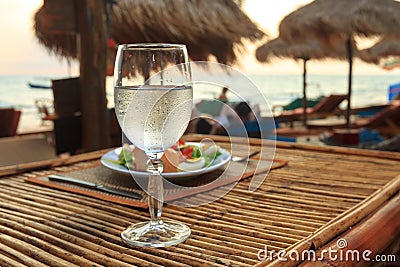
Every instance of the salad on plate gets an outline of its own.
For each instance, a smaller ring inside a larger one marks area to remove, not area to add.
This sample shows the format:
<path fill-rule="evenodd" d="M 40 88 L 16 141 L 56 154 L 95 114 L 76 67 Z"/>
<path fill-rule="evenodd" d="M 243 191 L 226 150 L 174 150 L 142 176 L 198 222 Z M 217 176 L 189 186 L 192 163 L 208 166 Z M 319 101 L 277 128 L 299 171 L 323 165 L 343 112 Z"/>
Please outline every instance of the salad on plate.
<path fill-rule="evenodd" d="M 198 170 L 221 163 L 224 160 L 222 156 L 221 148 L 212 142 L 198 143 L 185 142 L 180 139 L 176 144 L 166 150 L 162 158 L 164 165 L 164 173 L 185 172 L 189 172 Z M 140 172 L 145 172 L 147 168 L 147 157 L 143 151 L 132 145 L 124 144 L 120 150 L 117 160 L 107 159 L 108 162 L 126 167 L 128 169 Z"/>

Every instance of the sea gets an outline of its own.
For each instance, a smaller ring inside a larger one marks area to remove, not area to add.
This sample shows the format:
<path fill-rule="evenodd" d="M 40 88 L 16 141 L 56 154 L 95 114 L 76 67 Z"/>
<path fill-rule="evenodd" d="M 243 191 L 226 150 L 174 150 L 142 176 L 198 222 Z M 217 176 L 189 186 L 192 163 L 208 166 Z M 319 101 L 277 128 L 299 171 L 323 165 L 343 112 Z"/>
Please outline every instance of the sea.
<path fill-rule="evenodd" d="M 52 79 L 68 78 L 66 77 L 47 77 L 31 75 L 0 75 L 0 107 L 14 107 L 22 110 L 22 114 L 18 130 L 21 131 L 34 129 L 42 124 L 36 105 L 34 100 L 43 99 L 50 101 L 53 99 L 53 94 L 51 89 L 33 89 L 28 86 L 29 82 L 40 84 L 51 84 Z M 302 77 L 299 75 L 247 75 L 248 81 L 242 86 L 249 86 L 248 83 L 252 83 L 265 98 L 261 103 L 261 113 L 272 107 L 286 104 L 298 97 L 302 97 Z M 352 107 L 359 107 L 371 105 L 388 103 L 388 89 L 390 85 L 400 83 L 400 75 L 387 74 L 389 75 L 354 75 L 352 86 Z M 307 75 L 307 94 L 309 98 L 315 98 L 321 96 L 326 96 L 332 94 L 346 94 L 348 89 L 348 79 L 347 75 Z M 201 87 L 195 87 L 194 94 L 196 98 L 214 98 L 219 95 L 221 88 L 217 86 L 209 87 Z M 109 107 L 113 107 L 113 98 L 112 77 L 108 77 L 106 82 L 108 103 Z M 251 94 L 248 98 L 250 103 L 259 101 L 259 99 L 251 99 Z M 228 97 L 235 97 L 235 95 L 228 93 Z"/>

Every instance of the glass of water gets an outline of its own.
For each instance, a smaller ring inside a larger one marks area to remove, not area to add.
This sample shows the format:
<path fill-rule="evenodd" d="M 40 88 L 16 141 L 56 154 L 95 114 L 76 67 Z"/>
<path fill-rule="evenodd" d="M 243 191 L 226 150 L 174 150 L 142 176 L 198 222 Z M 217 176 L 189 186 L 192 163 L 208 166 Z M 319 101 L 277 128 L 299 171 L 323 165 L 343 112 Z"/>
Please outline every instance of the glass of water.
<path fill-rule="evenodd" d="M 191 71 L 185 45 L 173 44 L 126 44 L 118 46 L 114 72 L 114 98 L 116 115 L 126 138 L 136 146 L 145 152 L 148 158 L 147 164 L 148 178 L 147 191 L 150 216 L 150 221 L 135 223 L 121 233 L 122 239 L 127 243 L 140 246 L 163 247 L 177 244 L 187 239 L 191 233 L 189 227 L 179 222 L 169 220 L 165 221 L 161 219 L 164 193 L 162 176 L 163 164 L 161 158 L 165 150 L 175 144 L 183 134 L 189 122 L 192 108 L 193 98 Z"/>

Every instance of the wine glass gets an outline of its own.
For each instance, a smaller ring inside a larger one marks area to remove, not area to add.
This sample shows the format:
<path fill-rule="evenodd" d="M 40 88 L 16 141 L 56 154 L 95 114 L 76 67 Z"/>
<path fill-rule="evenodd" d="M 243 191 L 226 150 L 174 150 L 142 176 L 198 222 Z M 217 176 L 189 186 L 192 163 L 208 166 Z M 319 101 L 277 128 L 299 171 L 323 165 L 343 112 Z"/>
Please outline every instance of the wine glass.
<path fill-rule="evenodd" d="M 175 44 L 125 44 L 118 47 L 114 72 L 114 98 L 116 114 L 124 134 L 130 142 L 145 152 L 148 158 L 147 167 L 149 174 L 147 189 L 150 218 L 150 222 L 142 222 L 133 224 L 121 233 L 122 239 L 127 243 L 140 246 L 163 247 L 177 244 L 187 239 L 191 233 L 189 227 L 179 222 L 169 220 L 165 221 L 161 219 L 164 193 L 162 176 L 163 164 L 161 158 L 165 150 L 177 142 L 184 132 L 189 122 L 193 103 L 193 97 L 191 71 L 185 45 Z"/>

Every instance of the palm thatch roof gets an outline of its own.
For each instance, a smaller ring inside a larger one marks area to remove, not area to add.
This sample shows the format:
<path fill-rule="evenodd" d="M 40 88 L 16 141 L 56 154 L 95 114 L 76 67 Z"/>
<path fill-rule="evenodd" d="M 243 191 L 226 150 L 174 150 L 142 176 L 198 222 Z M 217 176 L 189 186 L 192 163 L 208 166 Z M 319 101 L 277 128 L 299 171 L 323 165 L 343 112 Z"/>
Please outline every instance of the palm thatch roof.
<path fill-rule="evenodd" d="M 361 59 L 367 62 L 378 64 L 380 63 L 381 59 L 385 59 L 392 56 L 400 56 L 400 37 L 398 36 L 386 36 L 374 45 L 368 48 L 361 50 L 359 55 Z"/>
<path fill-rule="evenodd" d="M 282 20 L 279 26 L 279 30 L 282 38 L 289 42 L 296 41 L 300 39 L 307 39 L 311 36 L 317 38 L 333 47 L 347 39 L 351 36 L 357 35 L 367 37 L 382 35 L 400 35 L 400 18 L 398 15 L 400 12 L 400 2 L 392 0 L 316 0 L 302 7 L 288 15 Z"/>
<path fill-rule="evenodd" d="M 117 44 L 128 43 L 156 42 L 175 43 L 182 43 L 187 45 L 189 54 L 192 60 L 207 60 L 211 54 L 221 63 L 232 63 L 236 61 L 239 48 L 243 46 L 243 39 L 254 41 L 263 38 L 265 34 L 240 8 L 233 0 L 216 0 L 212 1 L 192 0 L 169 0 L 151 1 L 129 0 L 117 0 L 110 10 L 109 17 L 110 38 L 114 40 Z M 38 41 L 56 55 L 69 58 L 77 58 L 76 39 L 76 34 L 58 34 L 53 31 L 48 31 L 45 14 L 42 7 L 34 16 L 35 23 L 34 28 Z"/>
<path fill-rule="evenodd" d="M 48 51 L 61 58 L 73 59 L 77 59 L 77 41 L 76 32 L 62 33 L 64 32 L 54 32 L 49 29 L 50 25 L 48 24 L 49 19 L 43 4 L 34 15 L 34 23 L 33 27 L 35 32 L 35 35 L 39 42 L 41 44 L 48 49 Z"/>
<path fill-rule="evenodd" d="M 279 37 L 267 42 L 256 50 L 256 58 L 261 62 L 269 62 L 273 57 L 284 58 L 290 58 L 295 60 L 299 59 L 303 59 L 303 122 L 305 126 L 307 122 L 307 114 L 306 110 L 307 106 L 307 93 L 306 95 L 307 82 L 306 78 L 307 72 L 307 61 L 311 59 L 319 59 L 319 60 L 328 58 L 343 59 L 347 59 L 347 52 L 344 46 L 340 51 L 330 49 L 332 48 L 326 46 L 314 39 L 309 39 L 303 42 L 299 42 L 289 43 Z M 355 47 L 355 43 L 351 44 Z"/>
<path fill-rule="evenodd" d="M 256 58 L 261 62 L 269 62 L 272 57 L 284 58 L 301 59 L 305 60 L 316 59 L 334 58 L 343 60 L 347 58 L 347 52 L 344 46 L 339 50 L 333 50 L 330 48 L 325 46 L 319 42 L 315 40 L 310 39 L 304 42 L 289 43 L 282 39 L 278 37 L 278 38 L 271 40 L 267 42 L 256 50 Z M 355 45 L 353 42 L 353 48 Z"/>
<path fill-rule="evenodd" d="M 400 2 L 392 0 L 316 0 L 302 7 L 288 15 L 282 20 L 279 26 L 280 36 L 285 40 L 291 43 L 312 39 L 316 39 L 337 51 L 342 47 L 346 47 L 347 51 L 349 64 L 348 87 L 348 104 L 346 116 L 347 122 L 347 127 L 350 127 L 350 119 L 352 83 L 352 74 L 354 50 L 351 44 L 357 35 L 366 37 L 377 36 L 395 35 L 400 36 Z"/>

